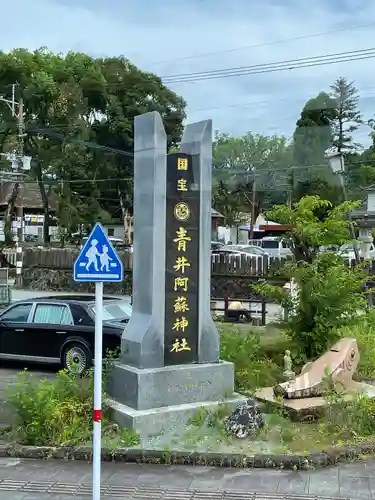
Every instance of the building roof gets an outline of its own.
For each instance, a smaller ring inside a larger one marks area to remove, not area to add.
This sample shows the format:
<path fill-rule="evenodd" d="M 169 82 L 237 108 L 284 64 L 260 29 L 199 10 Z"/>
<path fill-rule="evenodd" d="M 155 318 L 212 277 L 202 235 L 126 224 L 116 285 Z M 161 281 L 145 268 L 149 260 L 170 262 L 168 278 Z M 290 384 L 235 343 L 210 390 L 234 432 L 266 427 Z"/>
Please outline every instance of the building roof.
<path fill-rule="evenodd" d="M 28 183 L 22 184 L 20 182 L 17 200 L 14 207 L 22 206 L 25 208 L 35 208 L 39 209 L 43 208 L 43 204 L 38 183 Z M 3 181 L 0 184 L 0 205 L 8 205 L 15 182 Z M 52 191 L 49 196 L 49 208 L 56 211 L 57 205 L 56 194 Z"/>
<path fill-rule="evenodd" d="M 212 208 L 211 209 L 211 217 L 222 218 L 224 218 L 224 216 L 219 212 Z"/>

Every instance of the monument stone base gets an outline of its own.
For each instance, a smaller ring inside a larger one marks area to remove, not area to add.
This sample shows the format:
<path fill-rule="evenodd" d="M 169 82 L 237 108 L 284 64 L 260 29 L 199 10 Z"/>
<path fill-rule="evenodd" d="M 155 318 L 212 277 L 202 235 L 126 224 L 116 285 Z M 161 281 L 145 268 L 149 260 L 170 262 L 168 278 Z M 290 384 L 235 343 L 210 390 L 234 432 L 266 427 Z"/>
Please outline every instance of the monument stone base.
<path fill-rule="evenodd" d="M 267 387 L 260 389 L 255 393 L 255 397 L 261 402 L 271 406 L 271 408 L 284 411 L 289 415 L 291 419 L 298 421 L 308 420 L 319 417 L 328 403 L 325 397 L 321 396 L 317 397 L 310 397 L 295 399 L 279 399 L 274 396 L 273 387 Z M 346 386 L 344 396 L 343 394 L 344 401 L 351 401 L 359 392 L 370 398 L 375 398 L 375 386 L 361 382 L 352 381 Z"/>
<path fill-rule="evenodd" d="M 120 427 L 134 428 L 143 436 L 155 434 L 172 429 L 186 426 L 190 417 L 202 407 L 208 410 L 215 410 L 219 404 L 225 404 L 231 410 L 246 400 L 244 396 L 234 393 L 234 364 L 227 362 L 221 361 L 217 363 L 178 365 L 147 369 L 140 369 L 119 363 L 114 366 L 109 385 L 109 405 L 113 412 L 113 417 Z"/>

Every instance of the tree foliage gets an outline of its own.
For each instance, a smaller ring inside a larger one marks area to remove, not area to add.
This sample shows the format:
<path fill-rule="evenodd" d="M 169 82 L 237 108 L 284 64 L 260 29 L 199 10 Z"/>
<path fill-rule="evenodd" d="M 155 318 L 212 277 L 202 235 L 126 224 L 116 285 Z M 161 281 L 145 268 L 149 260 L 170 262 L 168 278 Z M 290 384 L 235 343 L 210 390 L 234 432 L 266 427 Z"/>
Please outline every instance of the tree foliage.
<path fill-rule="evenodd" d="M 330 96 L 335 101 L 336 115 L 332 122 L 332 145 L 339 152 L 348 152 L 360 146 L 354 142 L 352 134 L 356 131 L 363 122 L 361 114 L 359 110 L 359 93 L 353 82 L 349 82 L 346 78 L 340 76 L 331 86 L 331 91 Z"/>
<path fill-rule="evenodd" d="M 312 167 L 326 163 L 325 156 L 326 150 L 332 146 L 332 122 L 336 117 L 337 113 L 335 108 L 336 104 L 334 100 L 325 92 L 321 92 L 318 96 L 309 100 L 304 107 L 297 122 L 293 138 L 294 152 L 294 159 L 297 164 Z"/>
<path fill-rule="evenodd" d="M 11 84 L 18 82 L 16 98 L 23 97 L 25 113 L 25 154 L 32 156 L 32 177 L 39 185 L 46 219 L 44 240 L 48 241 L 48 223 L 50 212 L 48 193 L 53 190 L 58 197 L 58 218 L 61 228 L 67 233 L 73 232 L 79 223 L 90 227 L 94 220 L 106 220 L 132 211 L 133 139 L 133 122 L 136 115 L 152 111 L 160 111 L 167 133 L 168 145 L 172 147 L 179 142 L 182 132 L 182 123 L 185 116 L 183 99 L 167 88 L 156 75 L 141 71 L 124 57 L 110 58 L 92 58 L 86 54 L 70 52 L 65 56 L 54 54 L 44 48 L 32 52 L 22 49 L 0 54 L 0 94 L 10 98 Z M 16 122 L 6 106 L 1 106 L 0 152 L 13 151 L 17 147 Z"/>
<path fill-rule="evenodd" d="M 294 226 L 288 237 L 296 259 L 284 266 L 286 273 L 296 283 L 298 296 L 295 306 L 295 314 L 290 318 L 289 332 L 299 348 L 303 359 L 312 359 L 324 352 L 335 340 L 338 328 L 350 323 L 361 308 L 365 307 L 366 302 L 362 292 L 366 279 L 366 273 L 359 267 L 353 269 L 334 251 L 319 251 L 320 247 L 337 247 L 351 241 L 350 223 L 346 216 L 347 212 L 354 209 L 359 204 L 354 202 L 345 202 L 335 207 L 328 201 L 315 196 L 308 196 L 303 198 L 291 208 L 281 205 L 273 208 L 269 216 L 280 222 Z M 258 290 L 262 293 L 287 303 L 286 291 L 265 283 L 258 286 Z"/>
<path fill-rule="evenodd" d="M 234 221 L 240 212 L 254 213 L 255 219 L 261 211 L 274 202 L 277 189 L 282 184 L 288 189 L 290 161 L 291 157 L 289 144 L 286 137 L 266 136 L 249 132 L 239 137 L 234 137 L 227 134 L 216 134 L 213 149 L 214 207 L 222 213 L 228 221 Z"/>

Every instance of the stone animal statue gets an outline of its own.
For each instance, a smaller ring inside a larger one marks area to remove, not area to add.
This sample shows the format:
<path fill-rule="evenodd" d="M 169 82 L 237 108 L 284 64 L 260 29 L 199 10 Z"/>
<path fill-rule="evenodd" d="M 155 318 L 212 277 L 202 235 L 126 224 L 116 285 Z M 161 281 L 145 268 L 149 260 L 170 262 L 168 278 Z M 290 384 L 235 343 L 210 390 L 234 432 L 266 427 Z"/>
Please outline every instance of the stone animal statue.
<path fill-rule="evenodd" d="M 277 397 L 282 397 L 286 399 L 296 399 L 322 396 L 327 388 L 327 376 L 332 381 L 333 385 L 345 389 L 350 383 L 357 367 L 360 358 L 356 340 L 351 338 L 345 338 L 340 340 L 328 351 L 315 361 L 307 363 L 303 368 L 300 375 L 289 381 L 281 383 L 274 387 L 274 395 Z"/>

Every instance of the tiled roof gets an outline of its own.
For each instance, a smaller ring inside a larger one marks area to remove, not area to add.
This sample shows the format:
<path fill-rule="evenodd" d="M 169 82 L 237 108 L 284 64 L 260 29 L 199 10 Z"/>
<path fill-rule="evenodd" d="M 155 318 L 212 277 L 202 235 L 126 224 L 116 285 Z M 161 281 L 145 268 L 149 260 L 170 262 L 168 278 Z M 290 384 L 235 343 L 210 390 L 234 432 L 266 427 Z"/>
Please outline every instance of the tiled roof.
<path fill-rule="evenodd" d="M 224 218 L 224 216 L 220 213 L 214 209 L 212 207 L 211 210 L 211 217 Z"/>
<path fill-rule="evenodd" d="M 38 183 L 26 183 L 24 184 L 20 183 L 17 200 L 15 206 L 22 206 L 26 208 L 43 208 L 43 204 Z M 11 194 L 15 183 L 7 181 L 0 182 L 0 205 L 8 205 Z M 55 193 L 51 191 L 49 198 L 49 209 L 56 210 L 57 206 L 57 202 Z"/>

